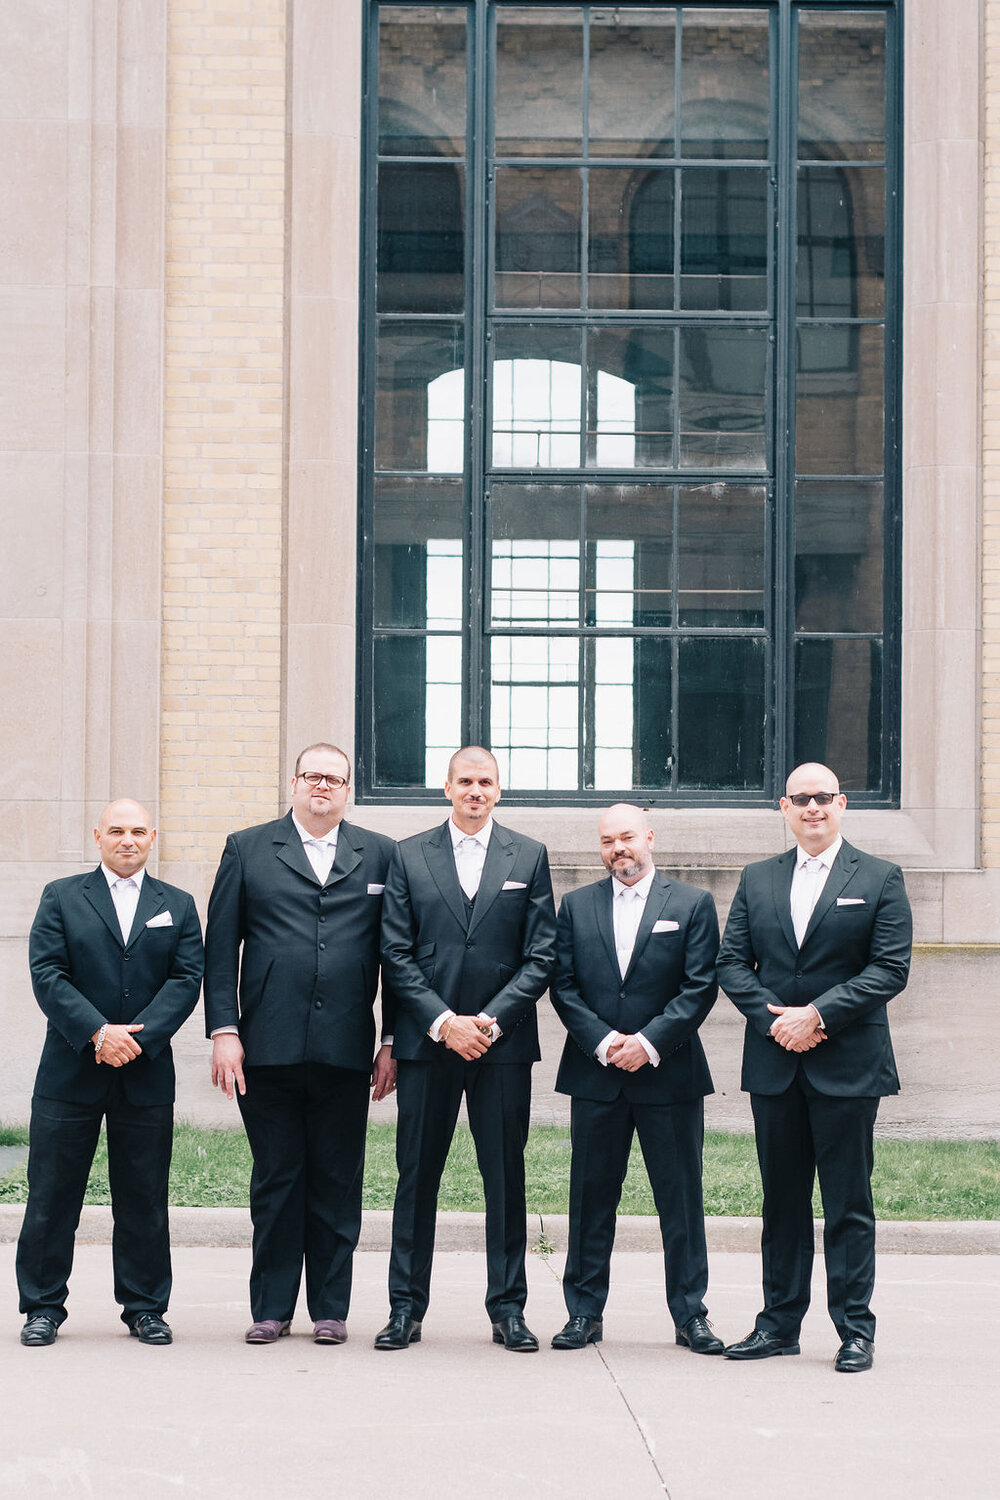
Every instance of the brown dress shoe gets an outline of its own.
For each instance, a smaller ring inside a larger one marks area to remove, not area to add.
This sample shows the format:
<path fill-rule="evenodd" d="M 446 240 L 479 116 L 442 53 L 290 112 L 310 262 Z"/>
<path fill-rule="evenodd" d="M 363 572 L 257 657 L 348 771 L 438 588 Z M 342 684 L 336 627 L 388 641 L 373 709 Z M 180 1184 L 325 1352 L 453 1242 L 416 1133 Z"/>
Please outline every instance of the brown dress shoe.
<path fill-rule="evenodd" d="M 290 1334 L 290 1320 L 285 1321 L 277 1320 L 263 1320 L 254 1323 L 245 1333 L 245 1342 L 249 1344 L 272 1344 L 282 1337 Z"/>
<path fill-rule="evenodd" d="M 336 1319 L 324 1319 L 315 1321 L 313 1331 L 313 1342 L 319 1344 L 341 1344 L 347 1341 L 348 1337 L 345 1321 Z"/>

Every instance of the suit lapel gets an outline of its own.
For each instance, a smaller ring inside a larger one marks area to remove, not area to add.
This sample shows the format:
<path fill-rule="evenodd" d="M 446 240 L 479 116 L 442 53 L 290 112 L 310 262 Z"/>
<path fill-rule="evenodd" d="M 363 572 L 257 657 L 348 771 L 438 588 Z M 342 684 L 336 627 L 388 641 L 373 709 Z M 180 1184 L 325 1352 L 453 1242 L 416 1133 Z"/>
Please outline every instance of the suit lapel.
<path fill-rule="evenodd" d="M 468 928 L 465 898 L 459 883 L 448 827 L 447 823 L 432 832 L 423 839 L 423 853 L 429 871 L 445 902 L 464 931 Z"/>
<path fill-rule="evenodd" d="M 607 954 L 617 983 L 621 980 L 613 929 L 613 881 L 609 878 L 594 886 L 594 898 L 596 925 Z"/>
<path fill-rule="evenodd" d="M 354 841 L 354 830 L 343 820 L 339 826 L 335 858 L 326 886 L 339 882 L 361 863 L 361 855 Z"/>
<path fill-rule="evenodd" d="M 275 852 L 278 858 L 296 873 L 318 886 L 320 882 L 306 854 L 302 841 L 289 813 L 282 821 L 282 826 L 275 838 Z M 340 842 L 338 836 L 338 856 L 340 851 Z"/>
<path fill-rule="evenodd" d="M 108 884 L 102 870 L 99 866 L 92 874 L 85 879 L 82 889 L 83 893 L 98 915 L 104 922 L 119 946 L 124 947 L 120 926 Z"/>
<path fill-rule="evenodd" d="M 654 877 L 646 900 L 629 963 L 623 981 L 628 979 L 651 933 L 655 921 L 659 919 L 669 896 L 669 882 L 657 873 Z"/>
<path fill-rule="evenodd" d="M 815 931 L 855 873 L 858 865 L 858 853 L 844 841 L 839 850 L 809 921 L 803 939 L 802 948 L 809 942 Z"/>
<path fill-rule="evenodd" d="M 127 951 L 131 949 L 139 937 L 144 932 L 146 922 L 165 906 L 165 898 L 162 885 L 146 873 L 141 884 L 139 899 L 129 935 L 128 941 L 125 946 Z"/>
<path fill-rule="evenodd" d="M 773 871 L 772 887 L 776 916 L 780 928 L 793 952 L 797 952 L 799 947 L 796 939 L 791 917 L 790 902 L 791 885 L 796 863 L 797 845 L 777 858 Z"/>
<path fill-rule="evenodd" d="M 487 849 L 486 856 L 469 928 L 470 935 L 483 919 L 502 889 L 514 862 L 519 846 L 507 830 L 494 823 Z"/>

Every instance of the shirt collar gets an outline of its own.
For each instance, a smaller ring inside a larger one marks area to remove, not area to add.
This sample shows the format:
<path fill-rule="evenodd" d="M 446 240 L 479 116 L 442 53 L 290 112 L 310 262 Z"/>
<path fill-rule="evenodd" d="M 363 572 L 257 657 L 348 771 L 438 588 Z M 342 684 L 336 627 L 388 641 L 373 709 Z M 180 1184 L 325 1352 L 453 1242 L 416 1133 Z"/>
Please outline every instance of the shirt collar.
<path fill-rule="evenodd" d="M 109 889 L 113 889 L 120 879 L 130 879 L 134 881 L 137 890 L 141 891 L 142 882 L 145 875 L 145 866 L 141 867 L 129 877 L 121 877 L 108 867 L 102 861 L 100 867 L 101 871 L 108 883 Z"/>
<path fill-rule="evenodd" d="M 493 827 L 492 815 L 490 815 L 483 827 L 473 834 L 465 834 L 456 824 L 453 817 L 448 818 L 448 826 L 453 850 L 467 838 L 472 838 L 485 849 L 488 847 Z"/>
<path fill-rule="evenodd" d="M 796 868 L 800 870 L 809 858 L 818 858 L 829 872 L 843 842 L 842 835 L 838 834 L 834 841 L 818 855 L 810 855 L 800 844 L 796 845 L 797 851 Z"/>
<path fill-rule="evenodd" d="M 639 880 L 629 887 L 612 876 L 615 898 L 623 898 L 626 893 L 632 893 L 644 902 L 648 897 L 656 871 L 654 866 Z"/>
<path fill-rule="evenodd" d="M 339 829 L 339 822 L 324 835 L 314 835 L 305 828 L 292 813 L 293 824 L 303 843 L 314 842 L 321 844 L 328 844 L 336 851 Z"/>

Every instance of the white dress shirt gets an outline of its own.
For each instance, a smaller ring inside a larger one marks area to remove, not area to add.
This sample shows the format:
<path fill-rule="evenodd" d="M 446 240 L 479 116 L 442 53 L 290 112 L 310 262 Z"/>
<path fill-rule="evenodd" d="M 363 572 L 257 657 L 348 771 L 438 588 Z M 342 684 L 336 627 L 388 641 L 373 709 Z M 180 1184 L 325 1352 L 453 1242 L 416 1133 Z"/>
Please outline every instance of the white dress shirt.
<path fill-rule="evenodd" d="M 130 877 L 120 877 L 102 862 L 101 869 L 107 881 L 118 920 L 123 942 L 127 946 L 138 904 L 145 871 L 144 867 L 139 869 Z"/>
<path fill-rule="evenodd" d="M 842 836 L 838 834 L 834 841 L 818 855 L 812 856 L 797 843 L 796 865 L 792 880 L 790 898 L 790 910 L 797 943 L 801 946 L 812 914 L 828 879 L 831 868 L 843 842 Z M 825 1029 L 822 1015 L 814 1004 L 821 1028 Z"/>
<path fill-rule="evenodd" d="M 613 894 L 612 905 L 612 918 L 617 960 L 621 976 L 625 976 L 632 956 L 638 931 L 656 871 L 652 868 L 640 880 L 630 886 L 612 877 Z M 608 1066 L 608 1048 L 618 1033 L 612 1030 L 604 1037 L 595 1052 L 598 1061 L 604 1066 Z M 640 1031 L 636 1036 L 647 1053 L 653 1066 L 658 1066 L 660 1059 L 658 1052 Z"/>
<path fill-rule="evenodd" d="M 321 884 L 325 885 L 332 869 L 336 853 L 339 830 L 339 824 L 334 826 L 327 834 L 318 836 L 312 835 L 297 819 L 293 812 L 292 822 L 302 841 L 304 850 L 309 862 Z"/>
<path fill-rule="evenodd" d="M 491 815 L 482 828 L 472 834 L 466 834 L 456 824 L 453 817 L 448 820 L 448 827 L 459 883 L 468 899 L 473 900 L 478 892 L 493 827 L 493 820 Z M 449 1009 L 440 1014 L 429 1029 L 428 1034 L 433 1041 L 440 1042 L 442 1028 L 455 1013 Z M 502 1034 L 499 1026 L 494 1023 L 491 1034 L 494 1041 Z M 485 1016 L 485 1012 L 479 1012 L 480 1017 Z"/>

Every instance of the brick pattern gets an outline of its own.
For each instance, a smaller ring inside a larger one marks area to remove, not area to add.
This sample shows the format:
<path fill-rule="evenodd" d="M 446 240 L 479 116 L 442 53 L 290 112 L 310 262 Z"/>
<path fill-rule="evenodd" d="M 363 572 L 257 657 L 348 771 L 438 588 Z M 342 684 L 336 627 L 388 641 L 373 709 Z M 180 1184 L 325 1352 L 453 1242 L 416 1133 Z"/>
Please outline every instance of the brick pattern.
<path fill-rule="evenodd" d="M 275 815 L 279 808 L 282 633 L 284 418 L 283 408 L 286 101 L 285 0 L 233 0 L 223 8 L 204 0 L 169 0 L 166 345 L 162 700 L 161 859 L 214 867 L 228 831 Z"/>
<path fill-rule="evenodd" d="M 987 0 L 984 9 L 985 82 L 984 87 L 984 194 L 983 215 L 986 243 L 983 266 L 983 322 L 982 631 L 982 856 L 985 867 L 1000 868 L 1000 418 L 996 409 L 1000 393 L 1000 262 L 991 249 L 1000 219 L 1000 0 Z"/>

